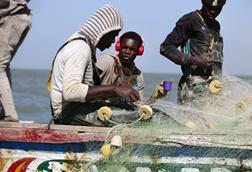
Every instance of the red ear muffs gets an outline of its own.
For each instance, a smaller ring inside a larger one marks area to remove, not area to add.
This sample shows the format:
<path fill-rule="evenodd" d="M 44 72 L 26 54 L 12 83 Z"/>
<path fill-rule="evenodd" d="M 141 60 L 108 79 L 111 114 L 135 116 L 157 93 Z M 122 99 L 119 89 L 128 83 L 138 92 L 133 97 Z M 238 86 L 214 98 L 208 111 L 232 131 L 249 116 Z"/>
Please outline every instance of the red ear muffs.
<path fill-rule="evenodd" d="M 116 51 L 120 51 L 121 48 L 120 43 L 120 37 L 116 42 L 115 49 Z"/>
<path fill-rule="evenodd" d="M 141 55 L 139 56 L 143 55 L 144 51 L 144 40 L 143 39 L 138 33 L 134 32 L 138 35 L 139 35 L 139 36 L 142 40 L 142 44 L 139 48 L 138 51 L 138 55 Z M 115 49 L 116 51 L 120 51 L 121 47 L 120 43 L 120 39 L 123 34 L 122 34 L 116 42 L 115 47 Z"/>
<path fill-rule="evenodd" d="M 144 42 L 142 38 L 142 44 L 139 48 L 138 53 L 138 55 L 141 55 L 139 56 L 143 55 L 144 51 Z"/>

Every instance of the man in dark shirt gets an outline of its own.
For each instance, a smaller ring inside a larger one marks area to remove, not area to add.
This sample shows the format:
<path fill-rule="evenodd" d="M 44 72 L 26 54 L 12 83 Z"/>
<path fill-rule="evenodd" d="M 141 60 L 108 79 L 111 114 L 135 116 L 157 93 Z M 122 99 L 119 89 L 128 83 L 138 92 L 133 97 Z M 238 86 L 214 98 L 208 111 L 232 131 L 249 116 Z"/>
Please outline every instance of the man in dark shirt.
<path fill-rule="evenodd" d="M 209 83 L 215 79 L 220 79 L 222 71 L 223 55 L 223 41 L 220 35 L 220 24 L 215 18 L 219 15 L 226 1 L 227 0 L 202 0 L 202 9 L 187 14 L 180 18 L 172 32 L 166 37 L 165 41 L 161 44 L 160 53 L 172 61 L 176 64 L 181 65 L 183 75 L 180 80 L 178 88 L 178 102 L 182 104 L 188 103 L 198 99 L 200 97 L 204 97 L 210 93 L 209 88 L 208 90 Z M 176 48 L 180 47 L 181 51 Z"/>

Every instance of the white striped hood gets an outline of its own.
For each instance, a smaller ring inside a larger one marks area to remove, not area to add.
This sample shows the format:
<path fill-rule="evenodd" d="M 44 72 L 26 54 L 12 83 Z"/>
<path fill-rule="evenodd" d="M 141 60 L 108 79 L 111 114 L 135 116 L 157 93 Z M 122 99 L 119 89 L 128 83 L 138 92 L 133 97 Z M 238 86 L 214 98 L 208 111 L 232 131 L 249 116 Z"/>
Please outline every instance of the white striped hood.
<path fill-rule="evenodd" d="M 96 47 L 101 38 L 106 34 L 112 31 L 118 30 L 122 30 L 123 26 L 123 22 L 120 14 L 113 6 L 109 5 L 105 5 L 95 11 L 87 20 L 81 28 L 77 33 L 77 34 L 88 38 L 91 42 L 94 47 Z"/>

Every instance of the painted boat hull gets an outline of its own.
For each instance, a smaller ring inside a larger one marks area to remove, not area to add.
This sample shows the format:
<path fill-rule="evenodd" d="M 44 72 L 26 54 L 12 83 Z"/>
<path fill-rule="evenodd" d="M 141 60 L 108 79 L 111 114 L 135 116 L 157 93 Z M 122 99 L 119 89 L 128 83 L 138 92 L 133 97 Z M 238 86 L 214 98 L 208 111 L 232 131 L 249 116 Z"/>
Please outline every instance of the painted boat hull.
<path fill-rule="evenodd" d="M 127 169 L 134 172 L 137 171 L 180 171 L 184 172 L 189 171 L 209 171 L 213 172 L 222 171 L 252 171 L 252 134 L 201 134 L 196 132 L 192 133 L 184 134 L 184 132 L 177 132 L 166 130 L 147 131 L 143 129 L 129 129 L 120 132 L 123 139 L 124 145 L 120 153 L 109 158 L 104 158 L 99 151 L 105 140 L 110 128 L 95 127 L 51 125 L 49 130 L 47 124 L 25 124 L 0 122 L 0 171 L 13 172 L 39 171 L 43 172 L 78 171 L 105 171 L 106 166 L 111 168 L 107 171 L 119 171 L 120 168 Z"/>

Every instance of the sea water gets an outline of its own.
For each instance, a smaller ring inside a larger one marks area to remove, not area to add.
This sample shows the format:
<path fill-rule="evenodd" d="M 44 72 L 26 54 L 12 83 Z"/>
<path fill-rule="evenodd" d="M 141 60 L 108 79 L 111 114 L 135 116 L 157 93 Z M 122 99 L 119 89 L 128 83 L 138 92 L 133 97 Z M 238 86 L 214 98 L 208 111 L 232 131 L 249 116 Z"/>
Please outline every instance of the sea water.
<path fill-rule="evenodd" d="M 12 77 L 13 93 L 16 109 L 18 113 L 20 120 L 29 121 L 29 120 L 40 123 L 47 123 L 51 120 L 51 115 L 49 95 L 47 91 L 47 82 L 49 74 L 49 70 L 32 70 L 16 69 L 12 71 Z M 171 81 L 173 84 L 172 89 L 164 99 L 162 100 L 171 103 L 176 103 L 177 91 L 177 87 L 181 74 L 158 74 L 144 73 L 145 86 L 144 93 L 145 98 L 148 99 L 156 85 L 163 80 Z M 238 76 L 243 80 L 249 84 L 252 84 L 252 76 Z"/>

